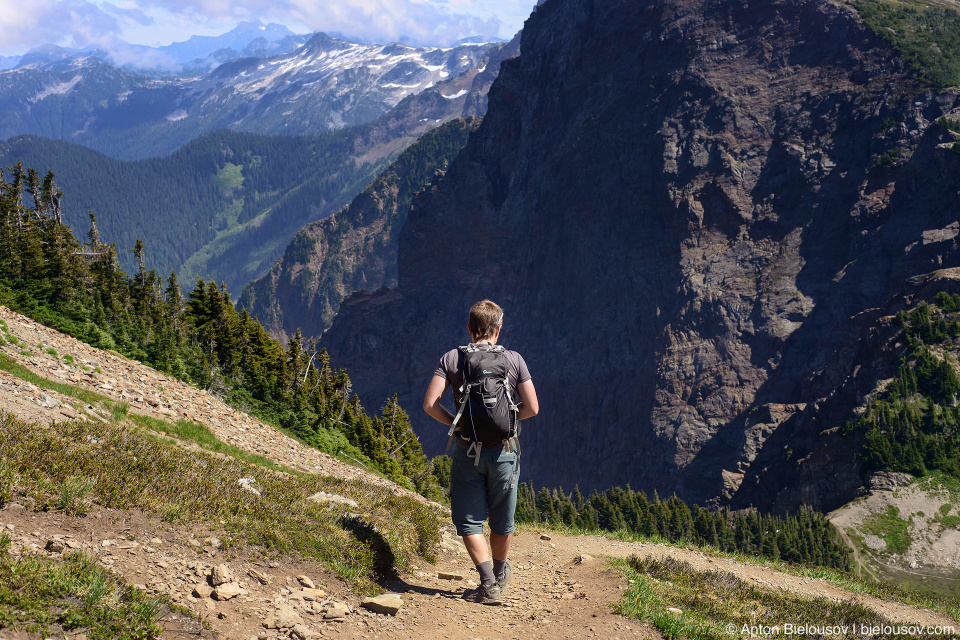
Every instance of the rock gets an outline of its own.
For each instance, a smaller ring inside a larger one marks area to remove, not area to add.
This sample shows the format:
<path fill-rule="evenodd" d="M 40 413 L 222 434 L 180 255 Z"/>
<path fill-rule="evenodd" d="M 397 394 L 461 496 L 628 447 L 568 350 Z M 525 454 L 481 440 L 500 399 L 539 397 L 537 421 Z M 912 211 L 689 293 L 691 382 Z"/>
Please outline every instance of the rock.
<path fill-rule="evenodd" d="M 360 602 L 361 606 L 375 613 L 383 614 L 396 615 L 404 603 L 398 594 L 384 594 L 379 596 L 365 598 Z"/>
<path fill-rule="evenodd" d="M 47 541 L 44 549 L 52 553 L 61 553 L 65 550 L 66 546 L 62 540 L 56 539 L 51 539 Z"/>
<path fill-rule="evenodd" d="M 335 620 L 344 619 L 351 611 L 347 604 L 339 602 L 334 602 L 328 605 L 323 615 L 324 619 L 331 620 Z"/>
<path fill-rule="evenodd" d="M 210 597 L 213 590 L 208 584 L 204 583 L 199 583 L 192 589 L 192 595 L 197 598 L 201 598 L 201 599 Z"/>
<path fill-rule="evenodd" d="M 243 489 L 260 497 L 261 493 L 252 485 L 256 482 L 256 478 L 252 477 L 246 477 L 238 479 L 238 485 Z"/>
<path fill-rule="evenodd" d="M 252 578 L 258 581 L 260 584 L 265 585 L 272 583 L 272 576 L 266 574 L 254 569 L 248 570 L 248 575 Z"/>
<path fill-rule="evenodd" d="M 216 548 L 220 548 L 221 542 L 219 538 L 212 536 L 204 539 L 204 545 L 209 546 Z"/>
<path fill-rule="evenodd" d="M 273 616 L 264 621 L 263 626 L 269 629 L 286 629 L 291 628 L 298 623 L 302 623 L 301 617 L 296 613 L 292 607 L 286 606 L 281 606 L 276 611 Z"/>
<path fill-rule="evenodd" d="M 308 576 L 304 575 L 299 575 L 295 577 L 299 583 L 304 587 L 312 589 L 316 588 L 314 583 Z"/>
<path fill-rule="evenodd" d="M 313 601 L 322 599 L 327 595 L 323 589 L 313 588 L 304 587 L 300 593 L 303 599 L 307 601 Z"/>
<path fill-rule="evenodd" d="M 522 57 L 504 62 L 483 123 L 447 172 L 415 197 L 399 237 L 399 281 L 346 298 L 320 341 L 335 362 L 349 362 L 359 397 L 399 396 L 400 404 L 414 406 L 422 395 L 422 378 L 435 367 L 436 354 L 417 345 L 423 332 L 452 347 L 464 339 L 465 300 L 480 299 L 496 285 L 523 355 L 538 366 L 537 385 L 551 394 L 551 453 L 523 463 L 525 476 L 536 485 L 599 488 L 622 485 L 676 489 L 691 504 L 733 492 L 734 505 L 791 510 L 803 502 L 823 511 L 848 501 L 862 485 L 852 449 L 837 432 L 820 435 L 828 424 L 843 424 L 885 373 L 894 374 L 902 350 L 870 340 L 874 318 L 897 313 L 882 306 L 894 296 L 900 305 L 917 291 L 909 277 L 957 267 L 959 243 L 953 229 L 959 173 L 947 170 L 950 132 L 928 124 L 952 105 L 953 95 L 931 91 L 914 102 L 888 98 L 899 74 L 856 14 L 831 1 L 778 3 L 776 15 L 730 3 L 730 13 L 690 16 L 687 3 L 671 3 L 654 22 L 645 11 L 584 0 L 567 0 L 541 6 L 524 28 Z M 878 108 L 899 123 L 895 146 L 904 153 L 886 173 L 875 171 L 873 159 L 844 153 L 842 149 L 894 149 L 893 134 L 877 130 Z M 748 425 L 751 411 L 772 402 L 788 405 L 802 399 L 810 403 L 781 422 Z M 583 449 L 583 424 L 607 405 L 619 424 L 642 424 L 644 428 L 599 430 Z M 843 47 L 818 47 L 800 60 L 793 54 L 823 30 L 846 34 Z M 798 94 L 816 98 L 783 99 L 765 79 L 797 83 Z M 616 68 L 651 82 L 611 83 L 601 71 Z M 463 233 L 464 222 L 498 231 L 482 238 Z M 415 432 L 427 433 L 430 417 L 410 415 Z M 464 267 L 464 255 L 488 255 L 481 268 Z M 614 131 L 600 124 L 610 113 L 624 113 Z M 765 33 L 769 49 L 749 48 L 758 33 Z M 597 334 L 610 349 L 590 349 Z M 629 108 L 656 103 L 656 114 Z M 619 162 L 626 170 L 619 180 L 610 172 Z M 585 133 L 586 122 L 598 122 L 595 135 Z M 532 243 L 526 229 L 543 230 Z"/>
<path fill-rule="evenodd" d="M 892 492 L 898 487 L 910 484 L 915 478 L 908 473 L 879 471 L 870 476 L 867 483 L 868 487 L 871 491 L 879 491 Z"/>
<path fill-rule="evenodd" d="M 666 610 L 669 613 L 673 615 L 680 615 L 684 612 L 681 609 L 673 607 L 667 607 Z"/>
<path fill-rule="evenodd" d="M 463 580 L 464 576 L 460 574 L 454 573 L 442 572 L 438 572 L 437 575 L 438 578 L 444 580 L 452 580 L 456 581 Z"/>
<path fill-rule="evenodd" d="M 160 546 L 163 544 L 163 540 L 157 537 L 153 537 L 152 539 L 151 537 L 150 543 L 153 545 Z"/>
<path fill-rule="evenodd" d="M 224 564 L 216 565 L 211 571 L 210 576 L 210 583 L 214 586 L 218 586 L 230 582 L 232 578 L 228 565 Z"/>
<path fill-rule="evenodd" d="M 297 640 L 310 640 L 319 636 L 317 634 L 303 624 L 297 624 L 292 627 L 290 634 L 290 638 Z"/>
<path fill-rule="evenodd" d="M 539 539 L 545 541 L 549 541 L 552 539 L 549 535 L 545 534 L 541 534 L 539 537 Z"/>
<path fill-rule="evenodd" d="M 591 562 L 595 559 L 593 557 L 587 554 L 580 554 L 575 557 L 574 563 L 578 565 L 586 564 Z"/>
<path fill-rule="evenodd" d="M 213 589 L 211 595 L 215 600 L 222 601 L 228 600 L 239 595 L 241 592 L 239 585 L 235 583 L 226 583 L 228 584 L 223 584 Z"/>
<path fill-rule="evenodd" d="M 49 408 L 56 408 L 61 406 L 62 402 L 57 399 L 45 394 L 44 393 L 42 406 Z"/>
<path fill-rule="evenodd" d="M 324 492 L 318 492 L 306 498 L 309 500 L 318 503 L 331 503 L 342 504 L 354 508 L 358 508 L 359 506 L 357 502 L 351 499 L 341 496 Z"/>

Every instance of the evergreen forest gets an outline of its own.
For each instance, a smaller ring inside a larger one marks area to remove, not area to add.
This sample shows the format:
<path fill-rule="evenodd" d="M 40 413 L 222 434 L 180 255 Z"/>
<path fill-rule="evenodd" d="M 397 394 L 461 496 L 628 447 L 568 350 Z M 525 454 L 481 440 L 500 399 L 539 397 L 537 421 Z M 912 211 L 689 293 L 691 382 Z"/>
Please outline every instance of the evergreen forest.
<path fill-rule="evenodd" d="M 893 379 L 857 420 L 845 426 L 844 431 L 848 436 L 861 438 L 863 443 L 857 456 L 865 474 L 880 471 L 905 472 L 919 477 L 935 470 L 960 478 L 960 408 L 957 401 L 960 384 L 956 371 L 956 353 L 960 342 L 960 296 L 941 291 L 936 295 L 934 304 L 921 303 L 911 310 L 899 312 L 895 320 L 901 331 L 898 337 L 905 345 L 906 352 Z"/>
<path fill-rule="evenodd" d="M 652 498 L 626 487 L 618 487 L 584 497 L 576 487 L 570 495 L 561 490 L 536 489 L 530 484 L 520 484 L 518 492 L 516 519 L 520 522 L 560 525 L 588 531 L 626 531 L 648 537 L 711 547 L 727 552 L 733 552 L 802 564 L 811 564 L 847 570 L 851 567 L 850 551 L 824 516 L 809 509 L 787 516 L 760 514 L 754 509 L 733 513 L 728 509 L 713 511 L 696 506 L 690 507 L 675 495 L 662 501 L 655 492 Z"/>
<path fill-rule="evenodd" d="M 185 292 L 173 271 L 165 280 L 146 265 L 144 243 L 137 239 L 133 248 L 135 267 L 129 275 L 120 267 L 116 245 L 102 242 L 95 215 L 90 213 L 90 231 L 81 243 L 62 219 L 62 193 L 50 172 L 41 178 L 39 173 L 16 164 L 0 176 L 0 302 L 45 324 L 99 348 L 113 350 L 218 395 L 235 406 L 283 428 L 306 443 L 337 456 L 347 457 L 425 495 L 440 495 L 431 467 L 396 397 L 385 400 L 379 413 L 371 416 L 351 389 L 350 377 L 331 363 L 327 354 L 297 334 L 284 346 L 272 338 L 245 312 L 236 312 L 224 283 L 198 281 Z"/>
<path fill-rule="evenodd" d="M 249 281 L 267 271 L 281 254 L 285 245 L 303 225 L 327 216 L 346 204 L 389 160 L 388 156 L 361 162 L 356 158 L 372 143 L 364 139 L 368 128 L 352 128 L 311 136 L 269 136 L 220 130 L 197 138 L 165 157 L 134 161 L 118 160 L 70 143 L 31 136 L 18 136 L 0 143 L 0 167 L 20 162 L 23 166 L 44 167 L 54 172 L 64 191 L 62 206 L 64 223 L 75 229 L 85 227 L 87 212 L 95 211 L 103 239 L 120 247 L 131 248 L 139 237 L 144 240 L 153 267 L 165 274 L 175 270 L 188 279 L 197 274 L 227 282 L 236 293 Z M 133 271 L 137 261 L 129 249 L 117 254 L 122 268 Z"/>

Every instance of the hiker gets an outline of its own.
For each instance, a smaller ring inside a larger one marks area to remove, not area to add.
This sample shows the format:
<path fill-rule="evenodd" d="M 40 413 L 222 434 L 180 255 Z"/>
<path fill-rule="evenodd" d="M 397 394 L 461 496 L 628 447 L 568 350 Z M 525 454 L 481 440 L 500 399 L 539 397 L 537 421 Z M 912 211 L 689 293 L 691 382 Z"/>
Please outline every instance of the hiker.
<path fill-rule="evenodd" d="M 451 471 L 451 506 L 453 522 L 480 576 L 480 586 L 464 595 L 465 600 L 497 606 L 513 574 L 508 556 L 514 524 L 519 466 L 519 421 L 537 415 L 539 407 L 536 392 L 524 359 L 517 352 L 508 350 L 497 344 L 503 324 L 503 310 L 491 300 L 481 300 L 470 308 L 468 328 L 472 344 L 449 350 L 442 357 L 424 395 L 424 409 L 430 416 L 450 427 L 447 452 L 455 440 Z M 448 387 L 452 387 L 458 412 L 456 416 L 439 403 Z M 483 522 L 489 518 L 491 532 L 489 548 L 483 533 Z"/>

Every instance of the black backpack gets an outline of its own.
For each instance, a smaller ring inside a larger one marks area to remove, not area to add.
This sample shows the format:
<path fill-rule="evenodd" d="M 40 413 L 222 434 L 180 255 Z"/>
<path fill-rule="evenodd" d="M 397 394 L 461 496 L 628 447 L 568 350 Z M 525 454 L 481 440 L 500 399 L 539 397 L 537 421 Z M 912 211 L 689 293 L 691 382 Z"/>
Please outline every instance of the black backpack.
<path fill-rule="evenodd" d="M 463 379 L 458 392 L 461 402 L 449 432 L 447 455 L 457 431 L 462 439 L 471 442 L 471 451 L 476 450 L 475 464 L 479 464 L 479 453 L 484 443 L 501 442 L 508 451 L 515 451 L 519 455 L 518 437 L 519 433 L 518 407 L 508 376 L 509 366 L 504 347 L 487 343 L 474 344 L 459 347 L 459 366 Z"/>

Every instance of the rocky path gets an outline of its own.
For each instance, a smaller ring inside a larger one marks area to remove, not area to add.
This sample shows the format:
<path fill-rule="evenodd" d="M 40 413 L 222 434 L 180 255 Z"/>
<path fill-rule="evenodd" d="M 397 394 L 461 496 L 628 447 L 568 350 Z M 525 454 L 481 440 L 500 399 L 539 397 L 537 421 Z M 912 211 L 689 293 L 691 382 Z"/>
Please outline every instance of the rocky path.
<path fill-rule="evenodd" d="M 514 580 L 501 608 L 476 605 L 462 600 L 463 591 L 474 586 L 475 573 L 461 545 L 448 531 L 444 535 L 436 565 L 422 564 L 389 588 L 398 595 L 396 614 L 375 613 L 361 606 L 363 600 L 314 562 L 268 562 L 254 549 L 221 549 L 215 530 L 163 523 L 144 513 L 106 510 L 95 506 L 86 518 L 73 518 L 57 512 L 34 513 L 13 502 L 0 511 L 0 527 L 12 536 L 16 550 L 54 555 L 76 548 L 97 557 L 100 563 L 146 591 L 166 595 L 192 612 L 195 618 L 172 614 L 163 619 L 166 639 L 217 637 L 228 639 L 333 638 L 489 639 L 544 640 L 579 637 L 620 638 L 661 638 L 655 630 L 612 613 L 611 604 L 620 598 L 626 585 L 604 559 L 635 554 L 682 559 L 699 569 L 727 572 L 763 588 L 839 600 L 857 599 L 893 621 L 960 626 L 939 613 L 856 595 L 817 579 L 795 577 L 757 565 L 707 556 L 702 552 L 660 545 L 612 541 L 596 536 L 566 536 L 527 531 L 518 532 L 513 548 Z M 207 394 L 124 358 L 92 348 L 0 307 L 0 317 L 19 344 L 5 344 L 1 350 L 42 377 L 77 385 L 130 404 L 131 411 L 168 419 L 187 418 L 207 425 L 221 440 L 302 470 L 389 484 L 383 479 L 308 448 Z M 37 422 L 106 419 L 103 411 L 0 372 L 0 410 Z M 0 640 L 35 640 L 38 636 L 0 629 Z"/>

